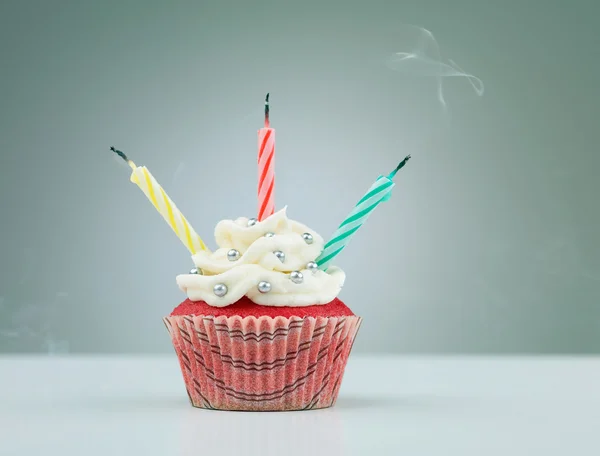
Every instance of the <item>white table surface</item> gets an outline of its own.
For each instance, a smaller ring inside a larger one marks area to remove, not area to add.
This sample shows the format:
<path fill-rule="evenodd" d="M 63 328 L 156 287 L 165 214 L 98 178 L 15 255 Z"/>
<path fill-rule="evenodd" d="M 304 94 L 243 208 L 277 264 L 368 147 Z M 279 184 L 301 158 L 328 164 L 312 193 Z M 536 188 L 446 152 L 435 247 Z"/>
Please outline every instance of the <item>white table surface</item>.
<path fill-rule="evenodd" d="M 361 455 L 470 455 L 485 456 L 544 455 L 600 455 L 600 358 L 515 358 L 351 357 L 336 406 L 330 409 L 300 412 L 266 413 L 212 411 L 192 408 L 189 404 L 177 362 L 174 355 L 162 357 L 66 357 L 0 358 L 0 456 L 55 455 L 66 456 L 125 455 L 132 456 L 179 455 L 276 455 L 280 456 Z"/>

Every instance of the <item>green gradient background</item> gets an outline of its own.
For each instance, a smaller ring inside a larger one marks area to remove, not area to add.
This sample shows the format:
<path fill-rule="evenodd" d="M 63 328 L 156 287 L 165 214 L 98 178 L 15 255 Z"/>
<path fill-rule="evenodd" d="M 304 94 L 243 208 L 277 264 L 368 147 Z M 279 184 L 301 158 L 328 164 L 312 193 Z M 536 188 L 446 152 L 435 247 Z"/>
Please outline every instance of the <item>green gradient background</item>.
<path fill-rule="evenodd" d="M 148 167 L 211 246 L 213 226 L 219 219 L 255 215 L 255 130 L 261 126 L 261 100 L 268 90 L 272 95 L 272 120 L 278 136 L 277 203 L 289 205 L 288 214 L 327 237 L 377 176 L 388 171 L 408 152 L 414 158 L 398 177 L 393 199 L 379 209 L 337 262 L 349 275 L 341 297 L 365 320 L 355 347 L 358 352 L 589 353 L 600 351 L 600 286 L 598 110 L 597 7 L 596 2 L 451 1 L 207 1 L 3 1 L 0 5 L 0 218 L 1 222 L 0 352 L 26 351 L 117 352 L 171 352 L 170 342 L 160 320 L 184 297 L 174 284 L 175 275 L 190 268 L 189 255 L 137 188 L 129 182 L 127 169 L 109 154 L 108 146 L 117 146 Z M 424 26 L 436 35 L 443 54 L 485 81 L 486 94 L 478 99 L 463 78 L 444 81 L 449 110 L 444 112 L 436 98 L 436 79 L 408 76 L 388 70 L 382 62 L 393 51 L 409 50 L 393 38 L 402 23 Z"/>

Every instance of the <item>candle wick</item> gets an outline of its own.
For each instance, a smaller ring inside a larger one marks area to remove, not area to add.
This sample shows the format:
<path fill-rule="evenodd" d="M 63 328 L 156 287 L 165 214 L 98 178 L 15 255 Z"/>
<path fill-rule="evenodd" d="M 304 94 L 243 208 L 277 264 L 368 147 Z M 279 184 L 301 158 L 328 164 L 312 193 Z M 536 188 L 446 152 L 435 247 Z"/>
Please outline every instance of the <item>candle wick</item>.
<path fill-rule="evenodd" d="M 110 149 L 112 151 L 118 155 L 120 157 L 126 162 L 128 163 L 128 165 L 133 169 L 131 170 L 135 170 L 136 167 L 133 161 L 129 159 L 125 153 L 121 151 L 116 149 L 116 148 L 111 146 Z"/>
<path fill-rule="evenodd" d="M 125 161 L 129 161 L 129 160 L 125 153 L 119 150 L 118 150 L 114 147 L 110 147 L 110 150 L 117 154 L 120 157 Z"/>
<path fill-rule="evenodd" d="M 270 123 L 269 114 L 269 93 L 267 93 L 265 99 L 265 128 L 269 128 Z"/>
<path fill-rule="evenodd" d="M 395 176 L 400 169 L 405 166 L 405 165 L 411 157 L 411 155 L 408 155 L 401 161 L 395 169 L 395 170 L 390 173 L 388 177 L 391 179 Z"/>

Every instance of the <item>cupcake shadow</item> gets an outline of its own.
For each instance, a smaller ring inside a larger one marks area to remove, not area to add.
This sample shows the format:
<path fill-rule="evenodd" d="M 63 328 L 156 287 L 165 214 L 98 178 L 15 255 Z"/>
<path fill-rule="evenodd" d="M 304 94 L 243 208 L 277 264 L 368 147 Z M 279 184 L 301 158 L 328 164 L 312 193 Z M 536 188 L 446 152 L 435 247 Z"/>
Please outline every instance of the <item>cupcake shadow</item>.
<path fill-rule="evenodd" d="M 239 412 L 195 409 L 195 413 L 188 413 L 185 419 L 180 420 L 180 433 L 174 450 L 179 450 L 178 455 L 199 455 L 199 443 L 204 454 L 227 454 L 246 455 L 250 454 L 275 455 L 299 454 L 304 455 L 318 454 L 331 455 L 344 454 L 340 446 L 344 439 L 344 430 L 343 415 L 335 412 L 335 407 L 317 410 L 276 412 L 249 411 Z"/>

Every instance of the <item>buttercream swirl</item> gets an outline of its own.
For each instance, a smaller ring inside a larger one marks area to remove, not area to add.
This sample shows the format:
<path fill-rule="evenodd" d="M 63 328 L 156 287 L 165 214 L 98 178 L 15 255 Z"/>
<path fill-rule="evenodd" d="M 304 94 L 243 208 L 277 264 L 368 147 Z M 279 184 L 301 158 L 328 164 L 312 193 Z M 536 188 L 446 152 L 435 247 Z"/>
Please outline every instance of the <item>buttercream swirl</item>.
<path fill-rule="evenodd" d="M 268 306 L 302 306 L 326 304 L 332 301 L 339 293 L 345 279 L 345 274 L 340 268 L 329 267 L 326 272 L 319 270 L 311 271 L 306 268 L 307 263 L 315 260 L 322 251 L 324 244 L 323 238 L 306 226 L 298 222 L 288 219 L 285 208 L 262 221 L 249 226 L 249 218 L 239 218 L 235 220 L 224 220 L 218 223 L 215 229 L 215 238 L 219 248 L 214 252 L 200 251 L 192 257 L 195 264 L 204 274 L 185 274 L 177 276 L 177 283 L 181 290 L 185 292 L 192 301 L 204 301 L 211 306 L 222 307 L 232 304 L 245 295 L 255 303 Z M 292 271 L 300 271 L 304 277 L 302 283 L 296 283 L 289 278 Z M 214 286 L 223 283 L 227 288 L 227 292 L 221 297 L 214 293 Z M 270 292 L 261 293 L 257 286 L 262 280 L 271 284 Z M 239 251 L 239 258 L 231 262 L 226 254 L 232 249 Z M 304 232 L 312 235 L 312 243 L 307 243 L 303 237 Z M 273 252 L 282 251 L 286 258 L 282 262 Z M 273 236 L 264 236 L 271 232 Z"/>

